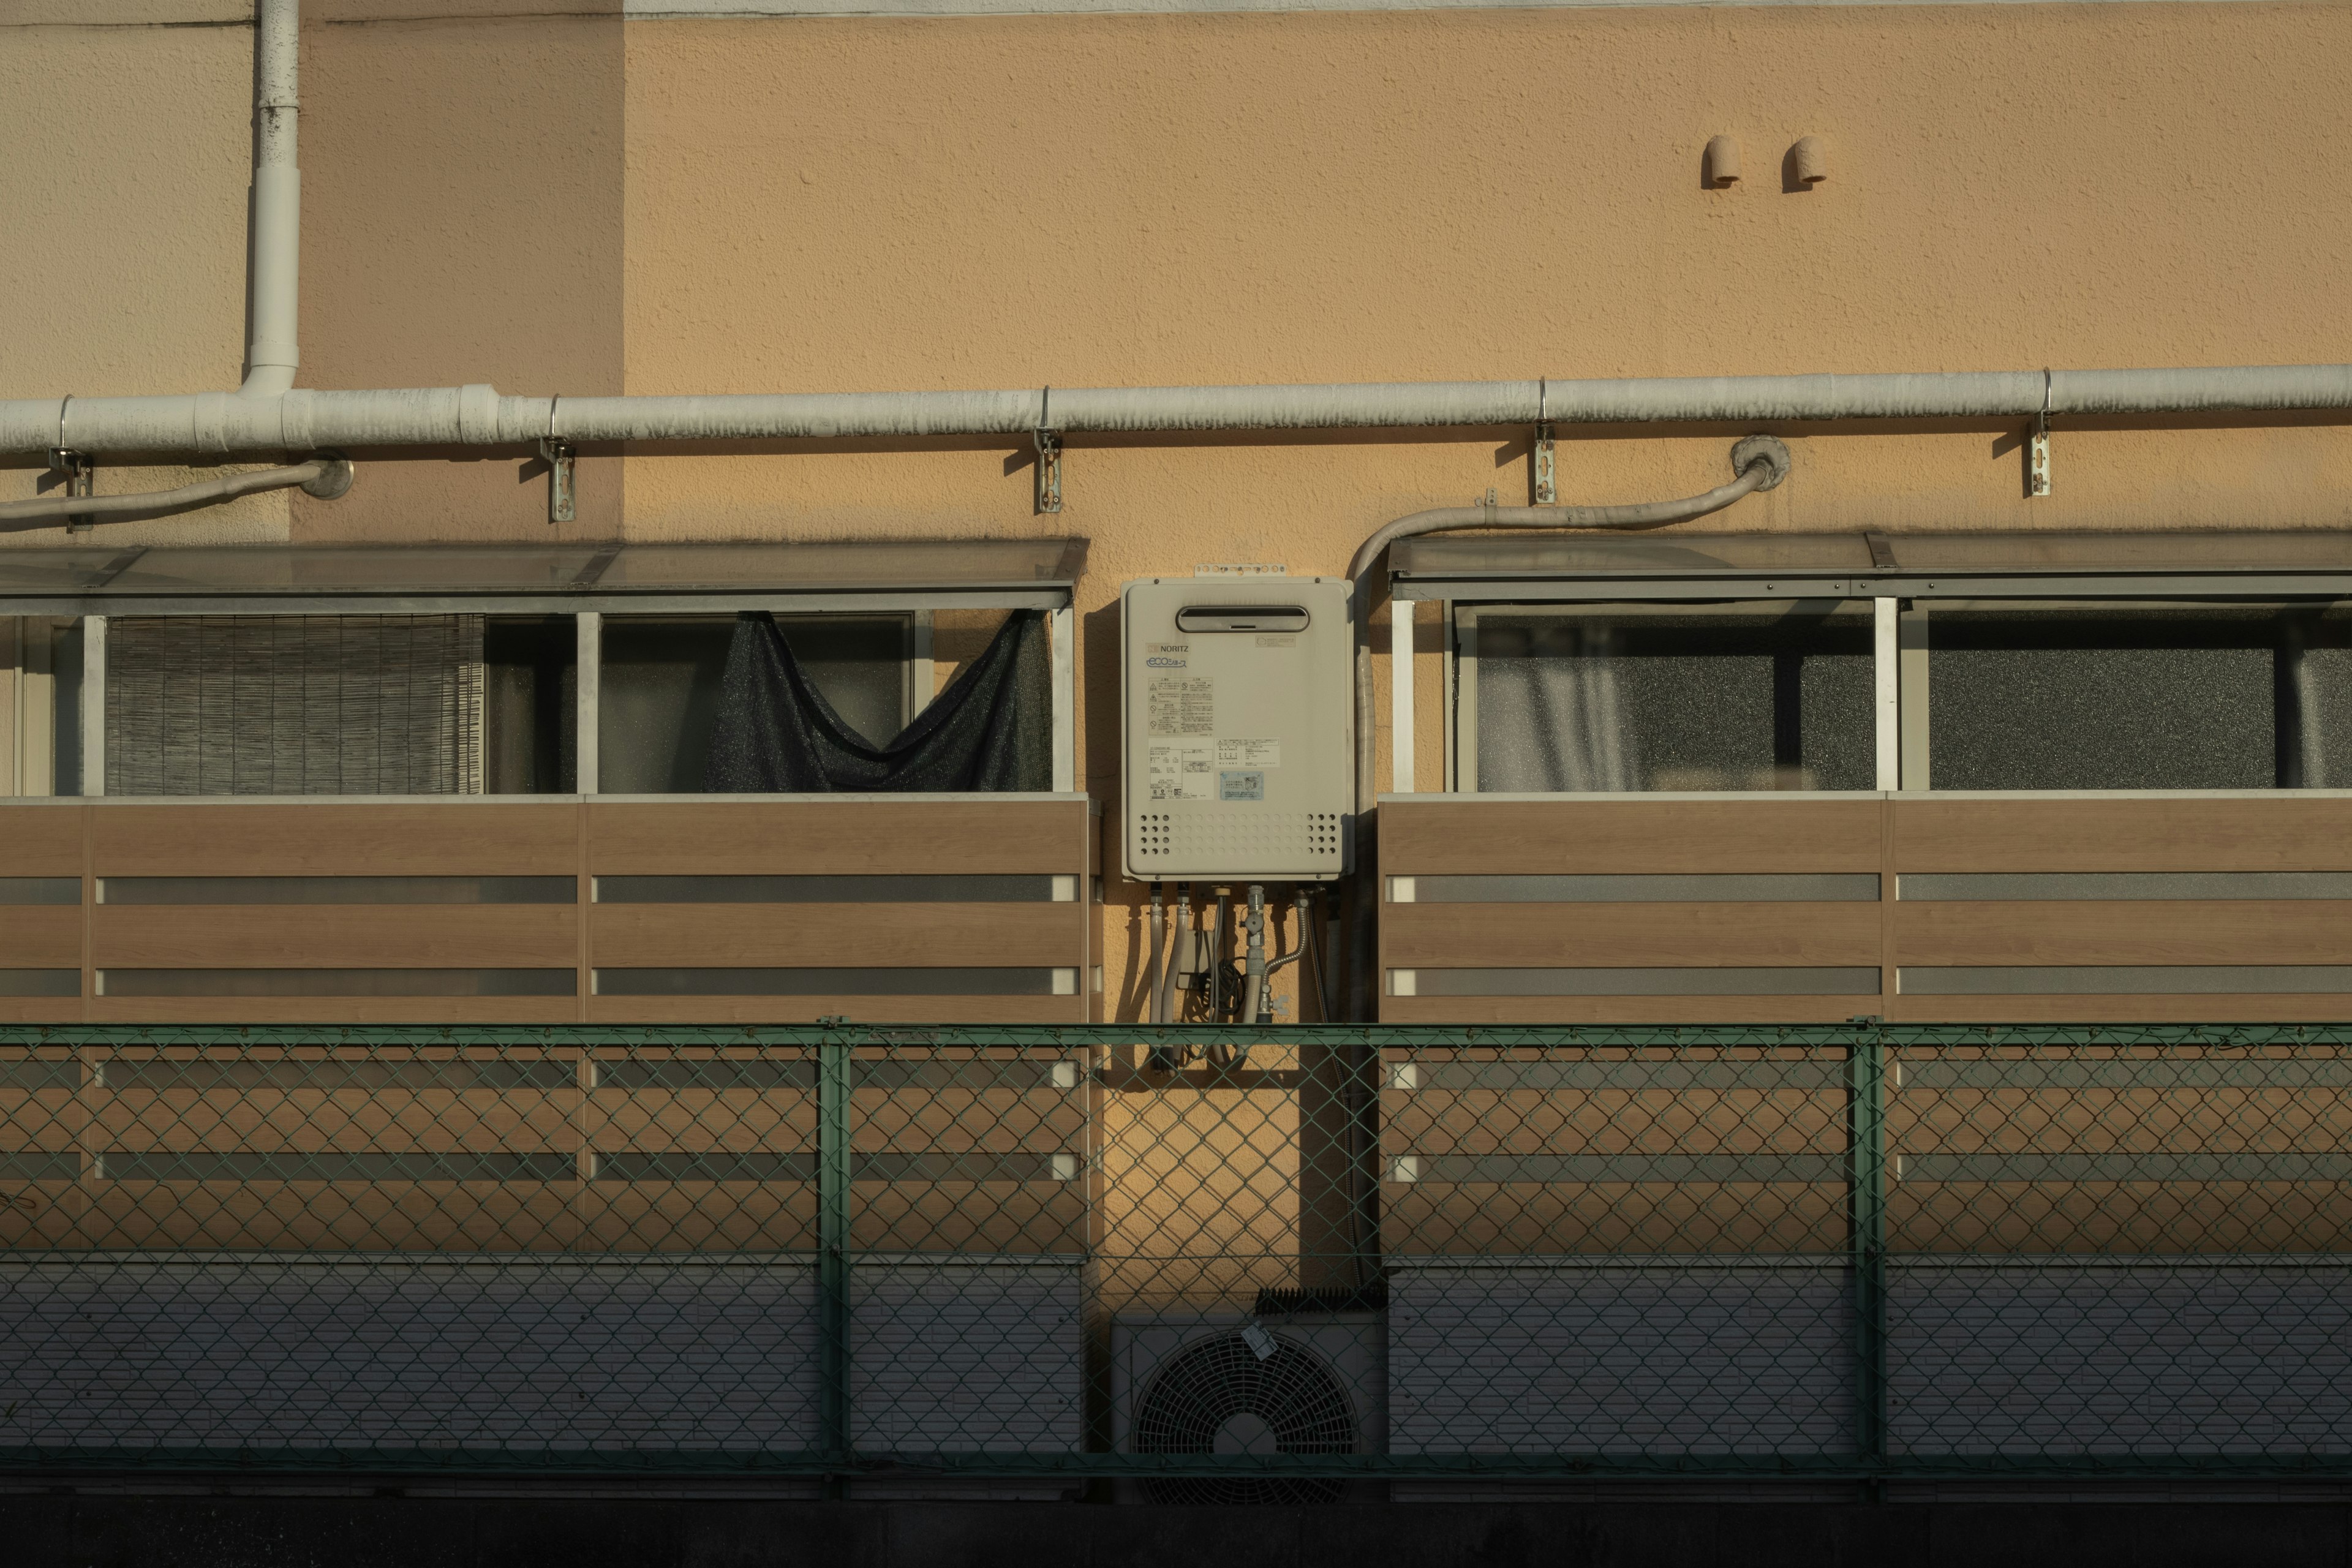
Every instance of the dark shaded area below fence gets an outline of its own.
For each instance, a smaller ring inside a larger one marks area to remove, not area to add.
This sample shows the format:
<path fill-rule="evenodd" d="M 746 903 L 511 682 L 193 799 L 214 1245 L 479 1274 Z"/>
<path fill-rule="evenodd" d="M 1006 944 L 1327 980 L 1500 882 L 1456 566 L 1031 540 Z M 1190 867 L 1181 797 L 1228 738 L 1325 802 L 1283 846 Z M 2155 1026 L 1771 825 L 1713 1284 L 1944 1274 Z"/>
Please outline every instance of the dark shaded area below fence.
<path fill-rule="evenodd" d="M 2042 1503 L 1696 1503 L 1382 1505 L 1288 1509 L 1096 1507 L 1067 1504 L 885 1504 L 691 1499 L 173 1498 L 50 1494 L 0 1497 L 0 1526 L 16 1568 L 698 1568 L 760 1564 L 764 1568 L 1097 1568 L 1214 1563 L 1222 1568 L 1517 1568 L 1572 1563 L 1583 1568 L 1756 1568 L 1782 1563 L 1821 1568 L 1884 1563 L 1916 1568 L 2167 1567 L 2259 1563 L 2269 1568 L 2340 1568 L 2352 1538 L 2352 1504 Z"/>

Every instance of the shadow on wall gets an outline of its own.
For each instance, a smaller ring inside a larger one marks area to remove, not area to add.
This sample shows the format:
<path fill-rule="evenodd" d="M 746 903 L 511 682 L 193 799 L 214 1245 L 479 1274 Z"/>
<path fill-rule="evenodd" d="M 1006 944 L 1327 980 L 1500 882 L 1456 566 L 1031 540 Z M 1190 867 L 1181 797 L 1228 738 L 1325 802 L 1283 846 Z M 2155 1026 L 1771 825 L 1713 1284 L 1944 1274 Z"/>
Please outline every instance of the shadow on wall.
<path fill-rule="evenodd" d="M 602 395 L 624 391 L 625 31 L 619 0 L 568 0 L 562 6 L 458 5 L 391 7 L 438 20 L 352 26 L 320 5 L 301 36 L 302 384 L 320 388 L 439 386 L 459 378 L 530 395 Z M 340 503 L 295 502 L 293 533 L 301 543 L 615 538 L 621 531 L 624 469 L 616 455 L 583 456 L 577 468 L 577 521 L 550 528 L 543 462 L 530 461 L 512 483 L 505 467 L 517 454 L 473 452 L 401 458 L 379 452 L 362 485 Z"/>

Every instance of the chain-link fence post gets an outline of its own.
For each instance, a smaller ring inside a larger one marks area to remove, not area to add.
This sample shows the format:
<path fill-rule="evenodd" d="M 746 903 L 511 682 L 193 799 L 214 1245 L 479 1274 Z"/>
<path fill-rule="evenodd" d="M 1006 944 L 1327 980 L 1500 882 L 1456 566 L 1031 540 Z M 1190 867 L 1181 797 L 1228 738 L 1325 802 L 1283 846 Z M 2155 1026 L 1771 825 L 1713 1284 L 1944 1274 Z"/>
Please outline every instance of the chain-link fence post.
<path fill-rule="evenodd" d="M 845 1038 L 829 1029 L 819 1042 L 819 1123 L 818 1127 L 820 1434 L 823 1452 L 846 1468 L 850 1447 L 849 1243 L 851 1194 L 850 1113 L 850 1046 Z M 838 1488 L 835 1477 L 828 1489 Z"/>
<path fill-rule="evenodd" d="M 1854 1385 L 1856 1447 L 1864 1462 L 1881 1460 L 1886 1453 L 1886 1157 L 1884 1041 L 1877 1025 L 1864 1025 L 1850 1049 L 1848 1068 L 1850 1162 L 1849 1200 L 1853 1299 Z"/>

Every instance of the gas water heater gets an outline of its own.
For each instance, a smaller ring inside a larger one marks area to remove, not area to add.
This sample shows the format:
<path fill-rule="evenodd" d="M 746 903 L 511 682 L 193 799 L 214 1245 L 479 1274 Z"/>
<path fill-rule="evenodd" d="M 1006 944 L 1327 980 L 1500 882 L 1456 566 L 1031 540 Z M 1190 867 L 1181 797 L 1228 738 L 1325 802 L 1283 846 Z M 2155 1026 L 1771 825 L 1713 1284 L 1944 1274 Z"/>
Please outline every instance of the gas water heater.
<path fill-rule="evenodd" d="M 1304 882 L 1336 879 L 1349 869 L 1352 775 L 1351 600 L 1345 578 L 1154 578 L 1129 582 L 1123 590 L 1121 653 L 1125 875 L 1141 881 Z"/>

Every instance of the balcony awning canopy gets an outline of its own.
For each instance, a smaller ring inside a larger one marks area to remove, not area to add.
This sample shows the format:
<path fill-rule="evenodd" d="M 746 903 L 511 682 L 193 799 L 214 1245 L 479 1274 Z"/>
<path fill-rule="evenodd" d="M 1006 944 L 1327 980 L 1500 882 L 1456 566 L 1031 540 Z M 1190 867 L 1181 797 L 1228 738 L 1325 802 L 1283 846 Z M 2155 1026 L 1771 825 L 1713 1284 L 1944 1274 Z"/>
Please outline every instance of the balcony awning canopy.
<path fill-rule="evenodd" d="M 2352 531 L 2315 530 L 2291 532 L 2084 532 L 1606 535 L 1524 533 L 1431 537 L 1399 542 L 1391 551 L 1391 589 L 1399 598 L 1518 602 L 1779 597 L 2220 596 L 2231 598 L 2352 595 Z"/>
<path fill-rule="evenodd" d="M 519 613 L 730 611 L 738 608 L 870 610 L 940 607 L 1057 608 L 1066 605 L 1087 555 L 1084 539 L 520 545 L 81 547 L 0 549 L 0 614 L 390 613 Z"/>

